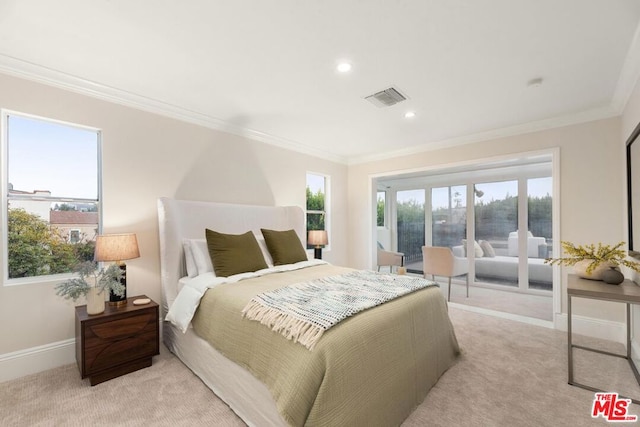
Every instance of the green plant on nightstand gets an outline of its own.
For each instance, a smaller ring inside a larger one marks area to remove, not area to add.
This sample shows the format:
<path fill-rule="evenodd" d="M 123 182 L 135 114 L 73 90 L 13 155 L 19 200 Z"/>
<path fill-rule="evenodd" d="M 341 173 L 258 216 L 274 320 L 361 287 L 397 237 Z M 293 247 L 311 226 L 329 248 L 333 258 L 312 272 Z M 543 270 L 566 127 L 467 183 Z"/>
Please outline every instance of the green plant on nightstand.
<path fill-rule="evenodd" d="M 118 265 L 112 264 L 105 268 L 98 270 L 97 263 L 91 261 L 87 261 L 79 264 L 75 270 L 78 276 L 61 283 L 55 286 L 56 294 L 66 299 L 71 299 L 75 302 L 79 298 L 84 295 L 87 299 L 87 311 L 91 314 L 97 314 L 104 311 L 105 293 L 111 292 L 116 295 L 120 296 L 124 295 L 125 290 L 125 286 L 121 284 L 121 279 L 123 275 L 122 271 Z"/>

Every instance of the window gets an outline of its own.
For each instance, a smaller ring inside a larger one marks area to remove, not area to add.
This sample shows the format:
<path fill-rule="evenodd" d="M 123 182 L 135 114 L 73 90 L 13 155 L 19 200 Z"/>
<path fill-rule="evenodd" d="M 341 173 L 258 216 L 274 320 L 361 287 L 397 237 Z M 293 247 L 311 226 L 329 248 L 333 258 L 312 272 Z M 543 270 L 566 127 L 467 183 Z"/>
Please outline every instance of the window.
<path fill-rule="evenodd" d="M 76 243 L 80 242 L 80 230 L 78 229 L 72 229 L 70 230 L 69 231 L 69 243 Z"/>
<path fill-rule="evenodd" d="M 4 281 L 13 284 L 53 275 L 71 272 L 79 262 L 93 259 L 95 236 L 100 229 L 99 211 L 100 193 L 100 131 L 93 129 L 10 112 L 2 112 L 4 134 L 2 140 L 3 168 L 2 183 L 2 218 Z"/>
<path fill-rule="evenodd" d="M 378 191 L 377 194 L 377 227 L 384 227 L 386 224 L 385 220 L 386 218 L 386 191 Z"/>
<path fill-rule="evenodd" d="M 307 173 L 306 178 L 306 209 L 307 231 L 312 230 L 326 230 L 329 232 L 327 215 L 328 209 L 328 185 L 329 177 L 323 175 L 312 173 Z M 308 245 L 307 248 L 312 250 L 313 246 Z"/>

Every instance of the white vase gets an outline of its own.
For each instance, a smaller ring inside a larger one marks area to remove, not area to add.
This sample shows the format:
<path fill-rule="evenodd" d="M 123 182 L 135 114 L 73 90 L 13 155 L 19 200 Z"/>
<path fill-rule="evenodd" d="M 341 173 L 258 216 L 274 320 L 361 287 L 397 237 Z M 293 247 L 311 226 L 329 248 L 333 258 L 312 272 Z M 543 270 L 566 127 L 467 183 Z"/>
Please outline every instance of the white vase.
<path fill-rule="evenodd" d="M 573 270 L 575 274 L 582 278 L 586 279 L 595 280 L 602 280 L 602 274 L 614 266 L 611 262 L 602 262 L 595 267 L 590 273 L 587 273 L 587 269 L 589 265 L 594 261 L 590 260 L 582 260 L 584 261 L 579 261 L 573 266 Z"/>
<path fill-rule="evenodd" d="M 92 315 L 102 314 L 105 310 L 105 295 L 103 291 L 96 287 L 91 287 L 88 292 L 86 296 L 87 304 L 87 314 Z"/>

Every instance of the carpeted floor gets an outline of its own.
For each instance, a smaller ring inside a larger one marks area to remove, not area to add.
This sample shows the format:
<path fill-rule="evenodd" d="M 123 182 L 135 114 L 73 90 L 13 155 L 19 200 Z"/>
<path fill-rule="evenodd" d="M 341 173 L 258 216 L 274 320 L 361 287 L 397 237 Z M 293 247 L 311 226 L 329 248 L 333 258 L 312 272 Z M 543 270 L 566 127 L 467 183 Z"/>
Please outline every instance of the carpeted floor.
<path fill-rule="evenodd" d="M 591 419 L 593 392 L 567 385 L 567 367 L 566 334 L 558 331 L 452 308 L 450 312 L 463 353 L 456 365 L 446 372 L 425 400 L 402 426 L 565 426 L 608 425 L 605 419 Z M 0 384 L 0 423 L 4 426 L 83 426 L 106 425 L 145 426 L 243 426 L 243 422 L 176 358 L 163 347 L 160 355 L 155 357 L 152 367 L 91 387 L 86 380 L 80 380 L 76 365 L 69 365 Z M 576 379 L 640 399 L 640 389 L 625 360 L 578 350 L 576 354 Z M 578 343 L 623 352 L 623 345 L 579 337 Z M 640 416 L 640 405 L 631 405 L 629 413 Z"/>

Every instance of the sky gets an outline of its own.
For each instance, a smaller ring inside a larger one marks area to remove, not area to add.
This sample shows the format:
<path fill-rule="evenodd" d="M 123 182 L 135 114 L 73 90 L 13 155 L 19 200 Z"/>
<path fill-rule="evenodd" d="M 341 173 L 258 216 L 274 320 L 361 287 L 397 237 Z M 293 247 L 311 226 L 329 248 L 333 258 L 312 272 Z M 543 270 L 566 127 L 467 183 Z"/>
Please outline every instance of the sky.
<path fill-rule="evenodd" d="M 67 197 L 97 199 L 98 187 L 98 132 L 57 123 L 10 114 L 8 124 L 8 180 L 13 186 L 14 190 L 18 190 L 31 192 L 35 190 L 50 190 L 53 197 Z"/>
<path fill-rule="evenodd" d="M 324 193 L 325 178 L 324 176 L 311 173 L 307 173 L 307 188 L 308 186 L 313 194 L 317 193 L 318 190 L 322 190 Z"/>
<path fill-rule="evenodd" d="M 483 191 L 483 196 L 479 199 L 488 202 L 492 200 L 497 200 L 504 199 L 507 194 L 513 196 L 517 196 L 517 181 L 504 181 L 502 182 L 482 183 L 476 184 L 476 190 Z M 536 197 L 545 197 L 547 194 L 552 195 L 552 177 L 545 178 L 528 179 L 528 189 L 529 195 Z M 425 193 L 423 189 L 417 190 L 398 191 L 397 195 L 399 202 L 403 202 L 413 200 L 422 204 L 425 200 Z M 444 207 L 448 207 L 448 187 L 443 187 L 432 192 L 432 202 L 433 208 Z M 466 186 L 452 186 L 452 194 L 457 190 L 462 194 L 461 198 L 464 206 L 466 191 Z"/>

